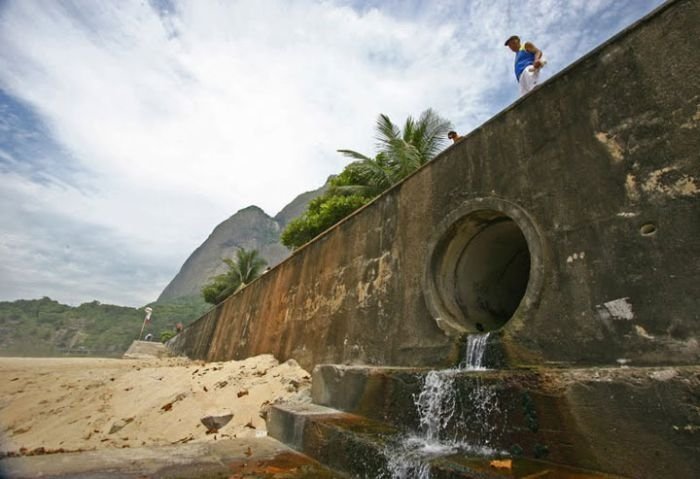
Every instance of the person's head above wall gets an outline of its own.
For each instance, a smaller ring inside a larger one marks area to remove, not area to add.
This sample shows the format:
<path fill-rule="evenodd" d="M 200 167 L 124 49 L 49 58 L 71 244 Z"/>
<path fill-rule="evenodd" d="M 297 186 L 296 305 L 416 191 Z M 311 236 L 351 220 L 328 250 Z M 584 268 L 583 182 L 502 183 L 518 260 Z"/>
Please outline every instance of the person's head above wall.
<path fill-rule="evenodd" d="M 517 52 L 519 51 L 521 42 L 519 37 L 516 35 L 512 35 L 505 41 L 504 45 L 509 47 L 512 51 Z"/>

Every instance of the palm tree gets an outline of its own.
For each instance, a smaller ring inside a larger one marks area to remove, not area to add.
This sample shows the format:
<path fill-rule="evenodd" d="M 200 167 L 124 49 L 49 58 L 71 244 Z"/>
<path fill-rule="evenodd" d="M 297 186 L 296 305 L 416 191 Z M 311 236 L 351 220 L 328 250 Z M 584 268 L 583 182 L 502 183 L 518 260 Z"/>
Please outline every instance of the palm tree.
<path fill-rule="evenodd" d="M 235 260 L 227 258 L 221 260 L 229 267 L 228 271 L 213 278 L 211 282 L 204 286 L 202 290 L 205 301 L 213 304 L 217 304 L 230 295 L 241 289 L 258 277 L 267 263 L 259 254 L 257 250 L 247 250 L 243 248 L 239 248 L 236 252 L 236 256 Z"/>
<path fill-rule="evenodd" d="M 357 160 L 347 165 L 341 174 L 331 180 L 331 187 L 328 192 L 329 195 L 357 195 L 370 198 L 377 196 L 401 179 L 399 175 L 383 152 L 378 153 L 374 159 L 350 150 L 337 150 L 340 152 Z"/>
<path fill-rule="evenodd" d="M 446 146 L 446 134 L 452 127 L 451 123 L 438 115 L 431 109 L 423 111 L 417 122 L 410 115 L 405 121 L 403 131 L 384 114 L 379 115 L 376 126 L 378 155 L 372 158 L 352 150 L 343 149 L 338 151 L 346 156 L 358 160 L 345 167 L 355 184 L 336 185 L 336 191 L 341 192 L 367 194 L 375 196 L 395 184 L 432 159 Z"/>
<path fill-rule="evenodd" d="M 429 109 L 422 113 L 417 122 L 410 116 L 406 121 L 402 130 L 392 122 L 386 114 L 379 114 L 376 125 L 377 155 L 372 158 L 352 150 L 337 150 L 342 154 L 355 160 L 344 168 L 340 174 L 330 180 L 330 187 L 324 195 L 311 202 L 303 214 L 288 224 L 282 234 L 282 241 L 288 248 L 296 248 L 309 241 L 341 219 L 367 203 L 426 163 L 434 158 L 445 146 L 447 133 L 452 127 L 451 123 L 437 115 L 433 110 Z"/>
<path fill-rule="evenodd" d="M 259 276 L 267 263 L 259 254 L 258 250 L 246 250 L 240 247 L 236 252 L 236 261 L 229 259 L 222 259 L 228 265 L 230 269 L 228 274 L 236 281 L 243 285 L 246 285 Z"/>

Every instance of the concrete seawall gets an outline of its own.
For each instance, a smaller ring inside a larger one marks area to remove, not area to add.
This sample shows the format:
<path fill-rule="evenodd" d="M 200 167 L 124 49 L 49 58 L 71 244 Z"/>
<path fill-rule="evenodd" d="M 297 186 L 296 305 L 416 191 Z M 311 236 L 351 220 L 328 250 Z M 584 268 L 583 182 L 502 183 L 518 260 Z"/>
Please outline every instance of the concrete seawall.
<path fill-rule="evenodd" d="M 476 331 L 495 331 L 506 365 L 697 364 L 699 359 L 700 231 L 700 52 L 693 42 L 700 34 L 700 1 L 680 0 L 667 3 L 484 124 L 399 185 L 295 253 L 291 257 L 199 319 L 168 344 L 176 352 L 204 360 L 238 359 L 269 352 L 282 361 L 293 357 L 306 369 L 320 363 L 355 363 L 403 366 L 441 366 L 454 363 L 460 353 L 459 336 Z"/>

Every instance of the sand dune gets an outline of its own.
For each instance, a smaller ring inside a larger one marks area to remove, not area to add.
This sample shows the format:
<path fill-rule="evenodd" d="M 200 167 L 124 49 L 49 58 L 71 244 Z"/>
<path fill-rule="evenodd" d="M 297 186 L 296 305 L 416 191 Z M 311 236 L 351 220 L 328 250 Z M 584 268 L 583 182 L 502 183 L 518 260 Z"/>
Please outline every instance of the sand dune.
<path fill-rule="evenodd" d="M 292 360 L 281 364 L 271 355 L 262 355 L 242 361 L 211 363 L 194 362 L 181 358 L 142 360 L 82 358 L 0 358 L 0 450 L 3 455 L 27 454 L 33 451 L 80 450 L 172 444 L 215 440 L 225 438 L 259 437 L 266 434 L 261 409 L 268 404 L 280 400 L 308 400 L 311 376 Z M 231 421 L 216 432 L 207 429 L 200 420 L 204 416 L 233 414 Z"/>

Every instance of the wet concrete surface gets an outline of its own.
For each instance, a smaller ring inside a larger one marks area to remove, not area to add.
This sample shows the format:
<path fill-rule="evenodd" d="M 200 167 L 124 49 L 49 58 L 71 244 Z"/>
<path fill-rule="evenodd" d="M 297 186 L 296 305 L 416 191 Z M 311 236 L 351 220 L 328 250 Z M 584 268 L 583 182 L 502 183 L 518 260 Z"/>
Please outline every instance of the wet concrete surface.
<path fill-rule="evenodd" d="M 310 479 L 329 479 L 346 477 L 327 469 L 311 459 L 290 449 L 274 439 L 265 437 L 252 439 L 233 439 L 202 443 L 192 443 L 166 446 L 101 450 L 5 458 L 0 461 L 0 479 L 35 479 L 39 478 L 68 479 Z"/>

